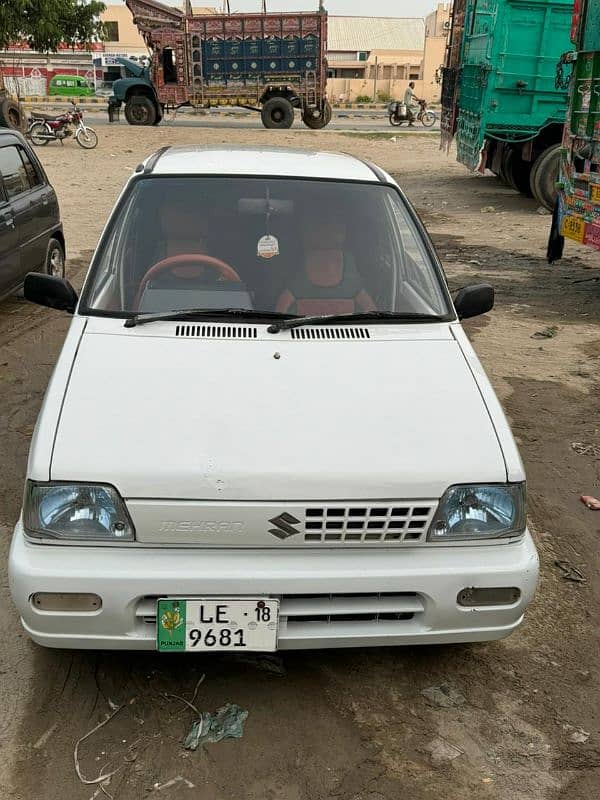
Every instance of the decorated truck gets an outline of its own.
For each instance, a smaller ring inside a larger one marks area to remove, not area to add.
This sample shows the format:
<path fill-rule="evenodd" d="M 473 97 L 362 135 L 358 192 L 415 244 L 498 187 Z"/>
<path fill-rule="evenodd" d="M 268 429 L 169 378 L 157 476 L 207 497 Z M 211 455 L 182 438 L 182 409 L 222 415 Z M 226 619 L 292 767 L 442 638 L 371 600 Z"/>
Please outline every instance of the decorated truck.
<path fill-rule="evenodd" d="M 560 167 L 559 186 L 548 249 L 548 258 L 551 262 L 562 257 L 564 237 L 600 250 L 600 2 L 596 0 L 577 0 L 574 10 L 571 37 L 576 50 L 564 54 L 558 65 L 556 82 L 569 88 L 569 108 L 565 125 Z"/>
<path fill-rule="evenodd" d="M 194 14 L 188 1 L 184 11 L 150 0 L 126 0 L 136 25 L 152 54 L 150 67 L 146 67 L 123 61 L 128 76 L 113 82 L 113 94 L 109 99 L 109 119 L 115 120 L 122 105 L 127 121 L 133 125 L 151 125 L 160 122 L 165 111 L 186 106 L 201 108 L 224 105 L 238 106 L 259 112 L 266 128 L 290 128 L 294 120 L 294 109 L 299 109 L 303 121 L 309 128 L 318 129 L 328 124 L 331 118 L 331 108 L 326 98 L 327 64 L 326 60 L 327 16 L 324 10 L 311 13 L 266 13 Z"/>
<path fill-rule="evenodd" d="M 567 106 L 567 90 L 555 84 L 556 62 L 568 47 L 573 0 L 455 0 L 442 84 L 442 111 L 441 128 L 442 146 L 448 150 L 455 137 L 458 160 L 470 169 L 483 172 L 487 167 L 514 189 L 534 198 L 544 207 L 552 209 L 556 193 L 563 125 Z"/>

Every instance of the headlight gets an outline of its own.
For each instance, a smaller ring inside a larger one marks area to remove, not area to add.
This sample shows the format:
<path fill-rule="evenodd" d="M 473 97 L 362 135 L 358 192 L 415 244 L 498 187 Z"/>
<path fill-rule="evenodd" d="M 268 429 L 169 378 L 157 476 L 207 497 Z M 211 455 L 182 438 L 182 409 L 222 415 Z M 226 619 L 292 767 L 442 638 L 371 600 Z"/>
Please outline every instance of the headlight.
<path fill-rule="evenodd" d="M 524 532 L 526 523 L 525 500 L 525 483 L 520 484 L 490 485 L 468 485 L 451 487 L 445 492 L 429 530 L 428 541 L 445 541 L 460 540 L 465 541 L 500 538 L 519 535 Z"/>
<path fill-rule="evenodd" d="M 105 485 L 54 483 L 36 483 L 28 480 L 25 491 L 24 506 L 24 527 L 27 534 L 32 537 L 71 540 L 96 541 L 132 541 L 134 537 L 134 529 L 122 499 L 113 487 Z"/>

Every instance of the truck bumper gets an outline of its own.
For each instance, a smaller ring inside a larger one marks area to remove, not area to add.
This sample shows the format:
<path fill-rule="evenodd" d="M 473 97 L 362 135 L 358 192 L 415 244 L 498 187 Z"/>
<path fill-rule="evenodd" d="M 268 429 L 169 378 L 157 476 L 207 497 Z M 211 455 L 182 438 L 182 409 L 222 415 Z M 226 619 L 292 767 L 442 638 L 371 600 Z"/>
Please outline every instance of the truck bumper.
<path fill-rule="evenodd" d="M 529 532 L 518 542 L 496 545 L 418 547 L 394 550 L 246 550 L 121 547 L 87 547 L 35 544 L 25 540 L 20 522 L 15 529 L 9 559 L 10 589 L 25 630 L 36 643 L 47 647 L 110 649 L 155 649 L 157 597 L 280 597 L 279 649 L 472 642 L 503 638 L 517 628 L 535 591 L 538 575 L 538 557 Z M 100 610 L 85 612 L 41 611 L 32 605 L 32 594 L 39 592 L 98 594 L 103 602 Z M 520 593 L 518 600 L 507 605 L 468 607 L 458 605 L 457 594 L 467 587 L 487 588 L 516 587 Z M 396 613 L 373 613 L 374 609 L 385 607 Z"/>

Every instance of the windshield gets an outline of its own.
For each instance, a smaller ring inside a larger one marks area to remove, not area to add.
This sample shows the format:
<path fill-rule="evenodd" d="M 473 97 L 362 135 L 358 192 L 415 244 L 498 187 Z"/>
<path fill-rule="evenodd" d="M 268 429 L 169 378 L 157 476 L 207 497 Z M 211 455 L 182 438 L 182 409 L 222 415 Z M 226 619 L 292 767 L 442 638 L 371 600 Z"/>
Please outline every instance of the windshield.
<path fill-rule="evenodd" d="M 135 181 L 114 214 L 94 260 L 81 307 L 115 314 L 176 311 L 188 309 L 242 309 L 299 316 L 383 312 L 443 316 L 451 314 L 441 280 L 399 193 L 385 185 L 295 179 L 152 176 Z"/>

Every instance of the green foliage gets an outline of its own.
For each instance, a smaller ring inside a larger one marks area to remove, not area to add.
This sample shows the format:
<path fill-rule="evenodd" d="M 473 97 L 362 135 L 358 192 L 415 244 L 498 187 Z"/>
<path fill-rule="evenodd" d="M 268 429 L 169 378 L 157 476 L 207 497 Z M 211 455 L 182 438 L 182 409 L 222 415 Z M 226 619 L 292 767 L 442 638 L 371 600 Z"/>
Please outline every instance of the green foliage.
<path fill-rule="evenodd" d="M 389 103 L 392 99 L 391 94 L 390 96 L 389 92 L 383 90 L 379 90 L 378 92 L 377 90 L 377 98 L 379 102 L 384 103 Z"/>
<path fill-rule="evenodd" d="M 73 44 L 85 44 L 102 37 L 102 25 L 99 19 L 100 14 L 105 8 L 104 3 L 97 0 L 35 0 L 0 0 L 0 50 L 8 49 L 9 43 L 24 39 L 32 48 L 43 52 L 56 51 L 61 43 Z"/>
<path fill-rule="evenodd" d="M 369 95 L 358 95 L 355 102 L 358 103 L 371 103 L 373 98 Z"/>

